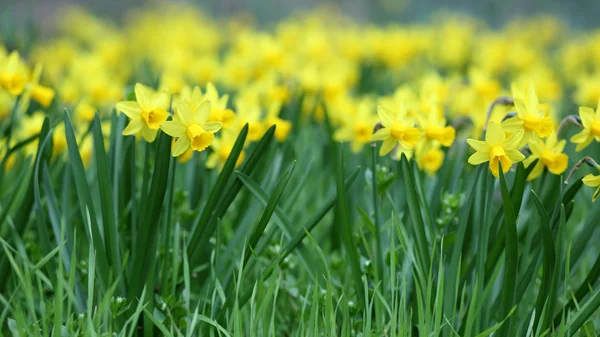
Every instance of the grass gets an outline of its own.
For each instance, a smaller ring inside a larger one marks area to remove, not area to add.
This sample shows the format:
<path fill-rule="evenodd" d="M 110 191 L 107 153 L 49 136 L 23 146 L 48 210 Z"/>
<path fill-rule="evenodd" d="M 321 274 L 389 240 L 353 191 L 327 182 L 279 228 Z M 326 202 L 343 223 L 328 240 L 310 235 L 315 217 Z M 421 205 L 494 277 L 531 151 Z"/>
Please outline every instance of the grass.
<path fill-rule="evenodd" d="M 21 186 L 11 211 L 5 212 L 2 243 L 5 281 L 0 299 L 3 334 L 24 336 L 87 335 L 249 336 L 312 335 L 335 336 L 431 336 L 543 335 L 572 336 L 582 327 L 591 328 L 600 297 L 596 288 L 597 266 L 587 275 L 570 264 L 591 265 L 595 256 L 572 244 L 596 233 L 582 206 L 598 212 L 575 182 L 557 200 L 546 186 L 524 183 L 524 167 L 495 181 L 485 168 L 462 167 L 464 174 L 475 174 L 473 179 L 453 180 L 449 164 L 436 179 L 427 179 L 404 157 L 398 162 L 369 156 L 350 157 L 344 144 L 321 150 L 337 153 L 334 162 L 309 159 L 324 156 L 308 143 L 274 143 L 270 129 L 238 170 L 233 167 L 239 153 L 235 149 L 220 174 L 205 175 L 198 209 L 189 208 L 188 172 L 201 165 L 202 155 L 183 165 L 170 159 L 170 139 L 163 135 L 147 150 L 117 133 L 105 149 L 98 118 L 91 126 L 88 136 L 95 138 L 94 164 L 87 168 L 83 167 L 70 125 L 69 113 L 65 113 L 69 154 L 67 158 L 50 158 L 52 130 L 48 121 L 39 136 L 39 148 L 36 159 L 23 161 L 21 169 L 4 172 L 8 180 L 22 171 L 31 177 L 31 188 Z M 451 183 L 447 193 L 460 196 L 456 214 L 444 228 L 435 223 L 437 215 L 426 196 Z M 328 140 L 326 128 L 302 128 L 292 137 Z M 28 204 L 32 204 L 28 218 L 19 230 L 14 221 Z M 395 172 L 391 183 L 379 179 L 382 168 Z M 135 146 L 136 157 L 124 158 L 128 146 Z M 246 132 L 242 130 L 237 143 L 243 144 Z M 569 214 L 564 205 L 578 203 Z M 499 253 L 493 246 L 503 237 Z M 133 161 L 134 172 L 123 169 Z M 554 188 L 561 188 L 561 180 L 554 180 Z M 67 188 L 55 189 L 69 179 Z M 121 170 L 110 167 L 120 162 Z M 310 179 L 299 172 L 310 172 Z"/>

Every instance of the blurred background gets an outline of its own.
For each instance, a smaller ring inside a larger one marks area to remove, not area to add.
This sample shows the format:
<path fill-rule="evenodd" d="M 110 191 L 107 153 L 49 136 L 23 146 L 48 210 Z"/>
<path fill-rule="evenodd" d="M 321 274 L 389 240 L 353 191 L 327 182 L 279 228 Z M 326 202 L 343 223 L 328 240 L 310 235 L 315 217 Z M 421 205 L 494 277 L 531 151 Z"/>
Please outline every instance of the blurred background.
<path fill-rule="evenodd" d="M 597 28 L 600 16 L 600 2 L 596 0 L 338 0 L 325 2 L 316 0 L 190 0 L 178 2 L 195 3 L 216 16 L 227 16 L 243 13 L 251 13 L 261 23 L 265 24 L 289 15 L 299 10 L 306 10 L 327 3 L 340 7 L 343 11 L 359 20 L 383 22 L 396 21 L 410 22 L 428 20 L 433 13 L 446 10 L 464 12 L 478 17 L 484 20 L 491 26 L 500 26 L 510 18 L 539 14 L 552 14 L 560 17 L 572 27 Z M 89 8 L 98 14 L 117 18 L 128 8 L 142 6 L 147 3 L 168 2 L 163 0 L 0 0 L 0 9 L 2 17 L 23 18 L 30 18 L 42 24 L 47 23 L 48 19 L 60 14 L 61 8 L 65 5 L 77 5 Z"/>

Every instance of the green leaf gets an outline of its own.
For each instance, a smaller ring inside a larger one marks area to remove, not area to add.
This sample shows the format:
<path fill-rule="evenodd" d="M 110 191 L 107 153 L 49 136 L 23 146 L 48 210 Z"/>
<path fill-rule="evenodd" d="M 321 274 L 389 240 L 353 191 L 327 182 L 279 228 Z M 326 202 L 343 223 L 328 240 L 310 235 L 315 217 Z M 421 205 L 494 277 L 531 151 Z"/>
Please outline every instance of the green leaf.
<path fill-rule="evenodd" d="M 131 279 L 129 286 L 128 293 L 129 298 L 137 298 L 141 293 L 144 287 L 149 271 L 154 265 L 156 258 L 156 243 L 160 232 L 159 228 L 161 211 L 165 198 L 171 158 L 171 137 L 161 132 L 158 137 L 156 156 L 154 169 L 148 195 L 141 197 L 144 202 L 140 204 L 141 211 L 141 216 L 137 225 L 137 238 L 135 250 L 132 253 L 133 257 Z"/>
<path fill-rule="evenodd" d="M 248 131 L 248 124 L 245 124 L 240 132 L 217 180 L 211 191 L 198 221 L 196 221 L 192 229 L 188 243 L 188 256 L 193 257 L 196 252 L 199 242 L 204 242 L 205 233 L 207 224 L 225 188 L 225 186 L 233 172 L 240 154 L 243 150 L 244 145 Z"/>
<path fill-rule="evenodd" d="M 344 184 L 343 159 L 343 144 L 340 144 L 338 151 L 339 151 L 336 163 L 337 199 L 337 210 L 339 218 L 336 224 L 338 233 L 341 237 L 349 261 L 353 281 L 360 304 L 363 306 L 366 304 L 362 287 L 362 273 L 360 269 L 360 256 L 352 235 L 353 231 L 351 222 L 350 221 L 350 211 L 348 205 L 348 198 Z"/>
<path fill-rule="evenodd" d="M 118 227 L 115 215 L 115 206 L 112 193 L 112 185 L 106 152 L 104 146 L 104 137 L 102 133 L 100 117 L 96 111 L 92 129 L 96 168 L 100 198 L 100 202 L 102 218 L 102 225 L 106 248 L 109 265 L 112 266 L 112 272 L 116 280 L 121 280 L 122 266 Z"/>
<path fill-rule="evenodd" d="M 516 286 L 518 262 L 518 240 L 516 224 L 516 217 L 514 205 L 510 197 L 500 161 L 498 164 L 499 168 L 500 183 L 504 213 L 504 232 L 506 245 L 505 248 L 505 256 L 504 279 L 501 293 L 502 301 L 502 310 L 501 314 L 508 316 L 515 305 L 516 297 Z M 508 317 L 508 320 L 502 327 L 499 335 L 504 336 L 510 335 L 512 322 L 512 318 Z"/>
<path fill-rule="evenodd" d="M 535 308 L 536 314 L 534 324 L 536 328 L 545 305 L 547 306 L 547 312 L 553 313 L 556 301 L 556 297 L 548 297 L 552 281 L 552 276 L 554 273 L 556 254 L 553 236 L 549 217 L 541 201 L 535 192 L 532 190 L 533 199 L 540 216 L 540 222 L 542 237 L 542 242 L 544 251 L 543 262 L 543 272 Z M 542 331 L 550 327 L 546 326 L 542 326 Z M 547 317 L 551 317 L 551 314 L 548 314 Z"/>
<path fill-rule="evenodd" d="M 431 267 L 431 261 L 429 249 L 430 246 L 428 242 L 425 230 L 427 228 L 423 220 L 419 200 L 419 196 L 415 185 L 415 181 L 408 160 L 403 153 L 400 162 L 401 167 L 402 183 L 403 183 L 413 228 L 416 235 L 416 242 L 419 260 L 419 264 L 424 272 Z"/>

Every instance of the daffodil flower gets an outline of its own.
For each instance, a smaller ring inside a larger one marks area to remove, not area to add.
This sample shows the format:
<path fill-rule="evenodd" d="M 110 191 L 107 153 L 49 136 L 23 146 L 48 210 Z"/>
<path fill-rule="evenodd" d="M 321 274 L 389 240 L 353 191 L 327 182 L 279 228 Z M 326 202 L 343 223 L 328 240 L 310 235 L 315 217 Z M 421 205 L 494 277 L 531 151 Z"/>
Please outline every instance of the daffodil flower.
<path fill-rule="evenodd" d="M 594 140 L 600 142 L 600 99 L 597 106 L 596 111 L 590 108 L 586 107 L 579 107 L 579 113 L 583 126 L 583 130 L 571 138 L 571 142 L 576 143 L 576 151 L 581 151 L 586 147 Z"/>
<path fill-rule="evenodd" d="M 3 87 L 14 96 L 21 94 L 25 88 L 29 75 L 29 70 L 17 51 L 13 51 L 0 66 L 0 86 Z"/>
<path fill-rule="evenodd" d="M 160 124 L 160 128 L 167 134 L 177 138 L 172 150 L 172 155 L 175 157 L 179 156 L 189 149 L 200 152 L 210 146 L 214 139 L 214 134 L 221 129 L 222 125 L 220 122 L 207 122 L 211 111 L 211 105 L 209 101 L 205 101 L 194 111 L 190 110 L 188 104 L 178 103 L 176 107 L 176 111 L 172 121 L 167 121 Z"/>
<path fill-rule="evenodd" d="M 446 120 L 434 104 L 431 112 L 426 114 L 421 114 L 418 116 L 419 126 L 423 131 L 426 141 L 429 143 L 436 141 L 444 147 L 450 147 L 454 141 L 456 132 L 454 128 L 446 125 Z"/>
<path fill-rule="evenodd" d="M 543 171 L 546 166 L 552 174 L 559 175 L 563 173 L 568 168 L 568 156 L 561 152 L 563 152 L 566 142 L 565 140 L 557 141 L 557 135 L 554 133 L 548 137 L 545 143 L 540 139 L 537 139 L 530 141 L 529 146 L 532 154 L 524 162 L 524 164 L 527 168 L 535 159 L 539 160 L 531 172 L 527 179 L 532 180 L 538 177 Z"/>
<path fill-rule="evenodd" d="M 506 135 L 499 124 L 490 121 L 485 137 L 485 141 L 471 139 L 467 139 L 468 144 L 475 149 L 475 153 L 469 157 L 468 162 L 472 165 L 478 165 L 485 162 L 489 162 L 489 168 L 495 177 L 499 177 L 499 169 L 498 164 L 500 161 L 503 172 L 507 172 L 513 164 L 521 161 L 525 158 L 523 154 L 519 152 L 518 147 L 524 134 L 524 130 L 518 130 L 513 134 L 507 138 Z"/>
<path fill-rule="evenodd" d="M 132 135 L 140 133 L 147 142 L 152 142 L 156 137 L 160 124 L 168 119 L 168 113 L 166 109 L 168 108 L 170 99 L 169 94 L 165 91 L 156 91 L 139 83 L 135 85 L 136 101 L 126 101 L 117 103 L 116 110 L 123 112 L 130 120 L 129 123 L 122 133 L 124 135 Z"/>
<path fill-rule="evenodd" d="M 276 126 L 274 137 L 279 141 L 282 142 L 286 140 L 292 128 L 292 122 L 279 118 L 279 114 L 281 111 L 281 102 L 278 101 L 271 103 L 265 118 L 265 128 L 267 129 L 274 125 Z"/>
<path fill-rule="evenodd" d="M 537 95 L 533 86 L 530 86 L 526 96 L 523 94 L 513 85 L 513 95 L 515 108 L 517 109 L 517 115 L 502 122 L 502 127 L 506 133 L 514 133 L 519 130 L 523 130 L 523 136 L 521 141 L 521 145 L 528 143 L 531 139 L 540 138 L 546 138 L 552 133 L 554 125 L 550 116 L 550 112 L 548 106 L 539 103 Z"/>
<path fill-rule="evenodd" d="M 593 187 L 597 187 L 597 188 L 592 197 L 592 201 L 595 201 L 600 195 L 600 175 L 597 175 L 589 174 L 584 177 L 583 176 L 582 182 L 587 186 Z"/>
<path fill-rule="evenodd" d="M 374 133 L 369 140 L 374 141 L 383 141 L 380 151 L 380 155 L 384 156 L 393 150 L 397 145 L 405 149 L 411 149 L 418 143 L 420 136 L 420 132 L 407 118 L 407 112 L 403 103 L 400 104 L 400 109 L 395 113 L 381 106 L 378 105 L 377 112 L 383 126 L 383 128 Z"/>
<path fill-rule="evenodd" d="M 334 134 L 334 139 L 338 141 L 346 141 L 350 142 L 352 152 L 357 153 L 361 151 L 364 145 L 369 143 L 372 135 L 374 126 L 376 123 L 376 118 L 372 111 L 371 101 L 365 100 L 358 104 L 354 112 L 347 113 L 344 119 L 341 120 L 341 124 Z"/>

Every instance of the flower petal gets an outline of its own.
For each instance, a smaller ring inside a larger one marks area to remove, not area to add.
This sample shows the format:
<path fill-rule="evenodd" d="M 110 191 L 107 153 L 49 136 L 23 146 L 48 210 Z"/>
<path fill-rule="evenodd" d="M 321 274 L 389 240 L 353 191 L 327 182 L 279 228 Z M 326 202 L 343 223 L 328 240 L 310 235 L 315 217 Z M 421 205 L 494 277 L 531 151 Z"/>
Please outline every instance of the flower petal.
<path fill-rule="evenodd" d="M 391 134 L 391 132 L 389 128 L 382 128 L 374 133 L 370 138 L 371 141 L 382 141 L 387 139 L 390 138 Z"/>
<path fill-rule="evenodd" d="M 379 117 L 380 120 L 385 127 L 391 127 L 391 125 L 393 125 L 395 119 L 395 115 L 388 109 L 382 106 L 378 106 L 377 109 L 377 113 Z"/>
<path fill-rule="evenodd" d="M 500 125 L 494 122 L 490 122 L 487 129 L 485 138 L 487 143 L 491 145 L 497 145 L 501 144 L 505 141 L 506 137 L 506 136 Z"/>
<path fill-rule="evenodd" d="M 222 128 L 222 123 L 218 122 L 208 122 L 202 126 L 205 131 L 208 132 L 214 133 L 218 131 Z"/>
<path fill-rule="evenodd" d="M 397 141 L 396 140 L 392 138 L 387 138 L 383 143 L 380 149 L 380 156 L 384 156 L 391 152 L 396 146 L 397 145 Z"/>
<path fill-rule="evenodd" d="M 507 133 L 514 133 L 524 128 L 523 124 L 524 124 L 523 120 L 518 116 L 513 117 L 509 118 L 501 123 L 502 129 Z"/>
<path fill-rule="evenodd" d="M 177 157 L 184 153 L 184 152 L 190 148 L 190 140 L 187 136 L 185 137 L 180 137 L 175 143 L 172 149 L 172 156 Z"/>
<path fill-rule="evenodd" d="M 166 121 L 160 124 L 160 128 L 167 134 L 173 137 L 182 137 L 186 136 L 186 132 L 187 128 L 185 125 L 180 122 L 172 121 Z"/>
<path fill-rule="evenodd" d="M 516 149 L 520 144 L 523 138 L 524 133 L 523 130 L 518 130 L 517 132 L 513 134 L 502 142 L 504 148 L 507 149 Z"/>
<path fill-rule="evenodd" d="M 490 156 L 489 152 L 482 151 L 478 151 L 469 157 L 468 162 L 469 164 L 474 165 L 478 165 L 485 162 L 489 161 L 490 157 Z"/>
<path fill-rule="evenodd" d="M 484 141 L 477 140 L 473 139 L 466 139 L 467 143 L 476 151 L 485 151 L 489 152 L 490 146 L 489 144 Z"/>
<path fill-rule="evenodd" d="M 595 113 L 592 108 L 586 107 L 580 107 L 579 110 L 579 114 L 581 118 L 584 128 L 590 128 L 593 123 L 595 119 Z"/>
<path fill-rule="evenodd" d="M 206 100 L 199 105 L 197 109 L 193 112 L 193 116 L 192 121 L 197 124 L 201 125 L 205 124 L 209 117 L 210 117 L 211 111 L 211 102 L 207 100 Z"/>
<path fill-rule="evenodd" d="M 141 130 L 142 137 L 143 137 L 146 142 L 153 142 L 156 138 L 157 134 L 157 130 L 153 129 L 151 129 L 146 125 L 144 124 Z"/>
<path fill-rule="evenodd" d="M 131 119 L 134 119 L 140 116 L 142 110 L 138 102 L 134 101 L 124 101 L 116 104 L 116 110 L 121 112 Z"/>
<path fill-rule="evenodd" d="M 136 100 L 142 110 L 149 111 L 153 110 L 154 99 L 154 94 L 155 94 L 153 89 L 140 83 L 136 83 L 134 91 L 136 96 Z"/>
<path fill-rule="evenodd" d="M 123 135 L 134 135 L 138 133 L 139 133 L 142 128 L 144 123 L 143 122 L 140 118 L 134 118 L 136 119 L 131 119 L 131 120 L 127 126 L 122 132 Z"/>
<path fill-rule="evenodd" d="M 513 163 L 517 163 L 525 159 L 525 157 L 521 152 L 516 149 L 512 149 L 510 150 L 506 150 L 506 155 L 510 160 Z"/>
<path fill-rule="evenodd" d="M 583 176 L 582 182 L 587 186 L 600 186 L 600 175 L 597 175 L 589 174 L 584 177 Z"/>
<path fill-rule="evenodd" d="M 162 90 L 157 92 L 154 95 L 153 109 L 160 108 L 167 110 L 169 108 L 171 99 L 171 95 L 166 91 Z"/>

